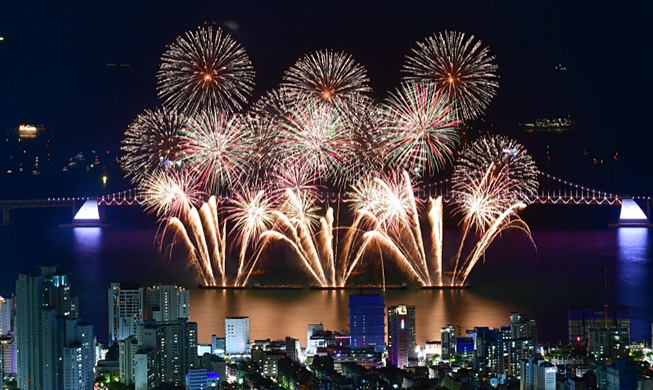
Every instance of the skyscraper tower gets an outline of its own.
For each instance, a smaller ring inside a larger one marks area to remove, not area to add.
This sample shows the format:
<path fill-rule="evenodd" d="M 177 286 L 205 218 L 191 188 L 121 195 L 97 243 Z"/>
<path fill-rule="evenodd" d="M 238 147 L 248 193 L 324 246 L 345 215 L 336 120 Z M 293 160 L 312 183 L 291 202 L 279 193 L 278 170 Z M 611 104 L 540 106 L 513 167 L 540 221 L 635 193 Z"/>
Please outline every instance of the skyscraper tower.
<path fill-rule="evenodd" d="M 398 305 L 398 306 L 388 306 L 388 344 L 387 342 L 389 363 L 400 368 L 403 368 L 409 365 L 409 361 L 413 361 L 417 360 L 416 347 L 415 312 L 415 306 Z"/>
<path fill-rule="evenodd" d="M 109 323 L 109 333 L 108 344 L 110 345 L 127 338 L 132 335 L 136 335 L 137 325 L 144 321 L 144 294 L 143 288 L 138 285 L 133 286 L 117 283 L 111 283 L 108 293 L 109 311 L 108 315 Z"/>
<path fill-rule="evenodd" d="M 385 308 L 384 297 L 381 295 L 359 295 L 349 295 L 349 326 L 351 338 L 351 344 L 352 348 L 371 346 L 375 347 L 377 351 L 385 351 L 385 320 L 384 316 Z"/>
<path fill-rule="evenodd" d="M 245 354 L 250 340 L 250 330 L 249 317 L 227 317 L 225 320 L 226 354 Z"/>
<path fill-rule="evenodd" d="M 455 328 L 453 324 L 448 324 L 447 326 L 441 329 L 441 342 L 442 352 L 441 356 L 442 360 L 449 360 L 456 355 L 456 337 Z"/>
<path fill-rule="evenodd" d="M 41 275 L 20 274 L 16 284 L 16 313 L 15 318 L 17 377 L 18 387 L 25 390 L 40 389 L 92 389 L 94 380 L 93 371 L 94 361 L 93 326 L 79 320 L 78 299 L 71 295 L 68 274 L 57 274 L 57 266 L 41 266 Z"/>

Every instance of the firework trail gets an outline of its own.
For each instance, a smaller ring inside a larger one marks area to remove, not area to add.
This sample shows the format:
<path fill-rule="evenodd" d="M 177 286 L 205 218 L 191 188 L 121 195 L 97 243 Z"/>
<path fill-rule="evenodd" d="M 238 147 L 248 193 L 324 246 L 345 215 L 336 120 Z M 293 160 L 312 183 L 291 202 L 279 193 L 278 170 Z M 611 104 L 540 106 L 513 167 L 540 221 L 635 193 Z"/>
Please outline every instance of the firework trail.
<path fill-rule="evenodd" d="M 211 196 L 201 207 L 199 211 L 193 206 L 187 213 L 179 217 L 171 217 L 160 233 L 160 251 L 163 247 L 164 242 L 170 242 L 165 251 L 170 258 L 176 245 L 182 245 L 186 252 L 189 265 L 197 270 L 203 285 L 227 285 L 226 264 L 226 225 L 218 214 L 218 203 L 215 197 Z"/>
<path fill-rule="evenodd" d="M 215 193 L 222 188 L 234 185 L 244 178 L 252 171 L 252 163 L 254 159 L 256 144 L 250 128 L 241 121 L 240 116 L 223 111 L 210 110 L 205 111 L 189 120 L 183 131 L 184 136 L 183 149 L 184 147 L 183 163 L 189 170 L 193 171 L 209 193 Z"/>
<path fill-rule="evenodd" d="M 433 265 L 429 265 L 430 259 L 427 255 L 420 225 L 418 206 L 409 174 L 404 172 L 383 178 L 375 177 L 372 182 L 368 179 L 354 188 L 349 200 L 351 203 L 350 207 L 361 217 L 368 226 L 363 236 L 363 249 L 373 241 L 386 250 L 399 261 L 399 265 L 406 270 L 423 286 L 433 285 L 431 275 L 434 271 L 438 280 L 441 272 L 435 270 Z M 432 220 L 438 213 L 438 201 L 430 200 L 428 214 Z M 431 240 L 431 247 L 428 252 L 438 258 L 439 245 L 441 241 Z M 430 228 L 435 230 L 434 237 L 441 236 L 441 228 L 433 225 Z"/>
<path fill-rule="evenodd" d="M 399 171 L 406 170 L 418 177 L 439 171 L 448 163 L 452 161 L 452 157 L 459 140 L 458 129 L 458 121 L 447 96 L 436 89 L 435 84 L 426 82 L 407 82 L 402 84 L 401 88 L 387 100 L 381 107 L 379 125 L 375 135 L 379 141 L 385 164 Z"/>
<path fill-rule="evenodd" d="M 178 110 L 191 114 L 212 108 L 219 108 L 225 110 L 240 110 L 247 101 L 253 89 L 254 71 L 250 60 L 245 51 L 229 34 L 225 34 L 220 28 L 214 29 L 209 25 L 187 33 L 183 36 L 179 36 L 173 44 L 169 45 L 161 60 L 160 68 L 157 74 L 157 86 L 158 94 L 166 106 L 174 107 Z"/>
<path fill-rule="evenodd" d="M 175 164 L 182 150 L 181 143 L 181 132 L 186 120 L 185 116 L 166 108 L 159 108 L 154 110 L 146 110 L 141 114 L 130 124 L 125 132 L 121 148 L 124 153 L 122 161 L 126 172 L 132 183 L 137 183 L 143 180 L 146 175 L 160 171 Z"/>
<path fill-rule="evenodd" d="M 454 171 L 454 185 L 453 190 L 455 205 L 455 213 L 462 215 L 463 236 L 453 261 L 453 283 L 464 283 L 474 264 L 497 235 L 510 227 L 525 231 L 530 236 L 528 226 L 518 217 L 517 212 L 526 206 L 523 202 L 527 197 L 537 192 L 537 169 L 531 157 L 522 146 L 510 138 L 502 136 L 487 136 L 479 139 L 463 150 Z M 467 236 L 472 229 L 481 237 L 463 264 L 459 264 Z"/>
<path fill-rule="evenodd" d="M 319 217 L 317 227 L 313 225 L 305 212 L 305 198 L 299 193 L 289 188 L 285 190 L 284 211 L 278 210 L 271 211 L 276 220 L 272 227 L 260 235 L 261 246 L 254 259 L 254 264 L 272 241 L 284 242 L 298 257 L 302 266 L 317 284 L 322 287 L 344 287 L 351 273 L 358 263 L 364 252 L 364 247 L 356 244 L 360 239 L 361 235 L 357 228 L 358 219 L 344 234 L 344 245 L 339 249 L 338 233 L 339 228 L 334 226 L 334 211 L 331 207 L 327 207 L 324 215 Z"/>
<path fill-rule="evenodd" d="M 417 42 L 417 48 L 412 48 L 412 55 L 407 57 L 402 71 L 406 73 L 405 79 L 412 80 L 431 81 L 435 83 L 438 89 L 444 90 L 453 101 L 462 118 L 467 121 L 476 118 L 485 110 L 496 93 L 498 88 L 497 66 L 494 62 L 495 57 L 490 54 L 489 49 L 472 35 L 467 36 L 460 32 L 447 31 L 427 37 L 423 42 Z"/>
<path fill-rule="evenodd" d="M 253 251 L 256 253 L 260 235 L 272 226 L 275 220 L 273 212 L 275 207 L 273 199 L 269 197 L 265 189 L 244 189 L 235 193 L 225 208 L 227 215 L 226 220 L 234 223 L 230 233 L 235 235 L 234 243 L 240 247 L 238 261 L 238 268 L 235 283 L 237 285 L 246 285 L 248 279 L 256 264 L 256 257 L 254 256 L 247 258 L 247 251 L 250 245 L 254 247 Z"/>

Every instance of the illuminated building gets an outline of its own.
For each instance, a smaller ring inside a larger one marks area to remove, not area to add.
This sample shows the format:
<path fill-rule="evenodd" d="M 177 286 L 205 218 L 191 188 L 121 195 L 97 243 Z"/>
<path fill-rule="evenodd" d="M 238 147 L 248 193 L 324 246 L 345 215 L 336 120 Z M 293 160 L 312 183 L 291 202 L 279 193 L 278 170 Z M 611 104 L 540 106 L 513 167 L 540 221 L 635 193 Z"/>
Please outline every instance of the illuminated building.
<path fill-rule="evenodd" d="M 408 366 L 410 361 L 417 361 L 416 344 L 415 313 L 415 306 L 398 305 L 398 306 L 388 306 L 388 344 L 387 342 L 389 364 L 402 368 Z"/>
<path fill-rule="evenodd" d="M 161 385 L 182 386 L 185 381 L 185 374 L 191 369 L 198 368 L 199 364 L 197 353 L 197 324 L 183 319 L 161 322 L 153 321 L 147 321 L 143 324 L 142 335 L 142 350 L 135 354 L 137 361 L 135 365 L 135 377 L 151 371 L 149 366 L 145 369 L 137 367 L 139 354 L 154 350 L 154 364 L 156 375 L 155 382 Z M 143 379 L 134 378 L 137 385 Z M 148 361 L 150 358 L 142 358 Z M 149 380 L 148 383 L 155 383 Z"/>
<path fill-rule="evenodd" d="M 143 288 L 139 286 L 129 286 L 118 283 L 111 283 L 108 293 L 109 309 L 108 317 L 109 323 L 109 345 L 119 341 L 124 340 L 128 337 L 136 334 L 137 325 L 143 321 L 144 311 L 144 305 Z"/>
<path fill-rule="evenodd" d="M 464 361 L 471 361 L 473 360 L 475 344 L 474 338 L 468 336 L 466 337 L 456 337 L 456 355 L 460 357 Z"/>
<path fill-rule="evenodd" d="M 135 378 L 135 355 L 142 347 L 137 338 L 133 334 L 122 340 L 118 341 L 119 349 L 119 377 L 120 383 L 124 384 L 128 386 L 134 384 Z"/>
<path fill-rule="evenodd" d="M 57 266 L 41 266 L 41 275 L 20 274 L 16 284 L 16 319 L 15 323 L 16 341 L 17 380 L 19 388 L 28 390 L 35 389 L 92 389 L 94 380 L 93 369 L 95 363 L 94 336 L 93 325 L 81 322 L 78 313 L 78 299 L 71 295 L 68 274 L 56 274 Z"/>
<path fill-rule="evenodd" d="M 212 354 L 214 354 L 220 356 L 224 356 L 226 349 L 226 341 L 225 337 L 217 337 L 216 335 L 212 335 Z"/>
<path fill-rule="evenodd" d="M 578 343 L 583 344 L 588 342 L 589 328 L 601 328 L 605 329 L 616 328 L 624 329 L 630 332 L 630 320 L 628 307 L 610 307 L 606 308 L 600 307 L 595 308 L 568 308 L 568 329 L 569 343 Z"/>
<path fill-rule="evenodd" d="M 384 297 L 381 295 L 364 295 L 349 295 L 349 327 L 351 338 L 351 347 L 356 348 L 374 346 L 377 351 L 385 351 L 385 308 Z"/>
<path fill-rule="evenodd" d="M 618 327 L 611 327 L 610 329 L 593 327 L 588 329 L 588 353 L 597 361 L 622 357 L 628 356 L 627 348 L 630 343 L 630 335 L 628 330 Z"/>
<path fill-rule="evenodd" d="M 220 376 L 217 372 L 213 372 L 202 369 L 195 369 L 189 371 L 186 375 L 186 390 L 206 390 L 208 389 L 219 388 Z"/>
<path fill-rule="evenodd" d="M 2 375 L 11 374 L 15 373 L 15 348 L 13 330 L 13 298 L 8 298 L 6 299 L 0 296 L 0 384 L 2 384 Z"/>
<path fill-rule="evenodd" d="M 168 285 L 161 285 L 146 288 L 146 293 L 147 319 L 159 321 L 170 321 L 182 318 L 190 319 L 190 304 L 189 291 L 183 287 Z"/>
<path fill-rule="evenodd" d="M 510 316 L 510 327 L 505 327 L 507 331 L 503 338 L 504 354 L 505 358 L 504 367 L 507 375 L 519 376 L 520 372 L 520 365 L 521 361 L 535 355 L 537 343 L 537 327 L 535 321 L 531 319 L 526 315 L 513 312 Z"/>
<path fill-rule="evenodd" d="M 315 354 L 317 345 L 311 342 L 313 334 L 317 332 L 321 332 L 324 331 L 324 327 L 322 323 L 318 324 L 308 324 L 307 328 L 306 351 L 306 356 L 312 356 Z"/>
<path fill-rule="evenodd" d="M 441 329 L 441 346 L 442 350 L 441 359 L 444 360 L 449 360 L 455 355 L 456 351 L 456 335 L 454 325 L 450 324 L 445 327 Z"/>
<path fill-rule="evenodd" d="M 556 390 L 556 377 L 557 369 L 554 365 L 549 363 L 544 360 L 539 360 L 534 356 L 521 362 L 521 367 L 520 390 Z"/>
<path fill-rule="evenodd" d="M 475 339 L 474 369 L 479 372 L 488 373 L 504 373 L 504 361 L 503 357 L 504 351 L 503 336 L 499 331 L 490 329 L 486 327 L 474 327 Z"/>
<path fill-rule="evenodd" d="M 250 328 L 249 317 L 227 317 L 225 320 L 226 355 L 245 355 L 248 351 L 248 346 L 250 338 Z"/>

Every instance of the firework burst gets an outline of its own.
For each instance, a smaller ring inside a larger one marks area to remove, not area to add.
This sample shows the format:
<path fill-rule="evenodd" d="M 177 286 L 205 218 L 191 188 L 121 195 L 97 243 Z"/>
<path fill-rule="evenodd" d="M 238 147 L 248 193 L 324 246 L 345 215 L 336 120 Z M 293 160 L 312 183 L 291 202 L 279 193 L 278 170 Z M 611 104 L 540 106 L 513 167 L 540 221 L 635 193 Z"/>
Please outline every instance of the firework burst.
<path fill-rule="evenodd" d="M 193 113 L 215 107 L 231 110 L 239 110 L 247 101 L 253 89 L 254 72 L 250 61 L 245 51 L 229 34 L 225 34 L 220 28 L 214 29 L 210 26 L 199 28 L 177 38 L 176 42 L 170 45 L 162 57 L 162 61 L 157 76 L 157 86 L 158 94 L 165 104 L 184 112 Z"/>
<path fill-rule="evenodd" d="M 407 82 L 402 84 L 401 88 L 385 102 L 381 109 L 379 126 L 376 132 L 384 158 L 385 164 L 393 167 L 398 170 L 406 170 L 418 177 L 436 172 L 443 168 L 451 160 L 459 139 L 457 128 L 459 123 L 446 95 L 438 91 L 433 83 L 423 82 Z"/>
<path fill-rule="evenodd" d="M 357 159 L 359 149 L 351 123 L 337 108 L 326 105 L 310 103 L 307 102 L 294 107 L 283 120 L 276 136 L 277 141 L 274 147 L 274 153 L 280 157 L 281 164 L 285 166 L 291 165 L 304 167 L 319 177 L 337 184 L 341 184 L 351 179 L 345 175 L 349 171 L 348 166 Z"/>
<path fill-rule="evenodd" d="M 465 186 L 468 180 L 479 180 L 477 176 L 484 176 L 487 168 L 492 165 L 494 170 L 493 175 L 501 177 L 501 181 L 504 183 L 503 192 L 499 197 L 512 200 L 525 198 L 536 194 L 538 186 L 538 170 L 532 158 L 521 144 L 506 136 L 496 135 L 482 137 L 472 143 L 462 151 L 455 166 L 453 179 L 454 183 L 454 192 L 458 186 Z"/>
<path fill-rule="evenodd" d="M 253 157 L 255 154 L 256 144 L 250 128 L 243 124 L 239 116 L 223 111 L 210 110 L 190 119 L 184 130 L 184 153 L 183 162 L 190 170 L 194 172 L 204 185 L 208 192 L 215 192 L 222 188 L 236 184 L 252 170 Z"/>
<path fill-rule="evenodd" d="M 176 170 L 171 168 L 166 170 L 156 172 L 145 177 L 139 185 L 140 193 L 145 197 L 145 209 L 154 211 L 160 218 L 164 218 L 172 216 L 180 216 L 188 212 L 193 205 L 201 203 L 202 198 L 204 194 L 200 191 L 194 176 L 187 171 L 183 170 Z"/>
<path fill-rule="evenodd" d="M 446 31 L 426 38 L 424 42 L 417 42 L 417 48 L 412 49 L 412 55 L 408 56 L 402 71 L 408 74 L 405 78 L 409 80 L 426 80 L 434 82 L 439 89 L 445 90 L 453 101 L 462 118 L 467 121 L 478 117 L 487 107 L 490 101 L 496 94 L 498 87 L 497 65 L 493 62 L 495 58 L 490 54 L 489 49 L 472 35 L 467 36 L 460 32 Z"/>
<path fill-rule="evenodd" d="M 343 52 L 336 52 L 328 50 L 308 54 L 299 60 L 285 73 L 282 87 L 286 90 L 291 101 L 298 101 L 308 100 L 315 103 L 322 103 L 335 106 L 342 110 L 346 109 L 357 104 L 360 96 L 371 91 L 366 70 L 349 55 Z"/>
<path fill-rule="evenodd" d="M 162 108 L 152 110 L 146 110 L 131 123 L 125 133 L 121 148 L 124 153 L 123 162 L 127 176 L 135 183 L 140 182 L 147 175 L 163 170 L 176 162 L 182 150 L 181 143 L 181 131 L 187 118 L 173 110 Z"/>
<path fill-rule="evenodd" d="M 526 207 L 525 199 L 536 192 L 538 171 L 532 159 L 521 145 L 507 137 L 501 136 L 487 136 L 479 139 L 463 150 L 454 171 L 453 190 L 456 213 L 462 215 L 463 236 L 458 250 L 453 260 L 453 282 L 464 283 L 470 271 L 497 235 L 503 231 L 512 228 L 524 231 L 530 237 L 530 229 L 516 213 Z M 480 237 L 465 260 L 460 263 L 467 236 L 473 228 Z"/>

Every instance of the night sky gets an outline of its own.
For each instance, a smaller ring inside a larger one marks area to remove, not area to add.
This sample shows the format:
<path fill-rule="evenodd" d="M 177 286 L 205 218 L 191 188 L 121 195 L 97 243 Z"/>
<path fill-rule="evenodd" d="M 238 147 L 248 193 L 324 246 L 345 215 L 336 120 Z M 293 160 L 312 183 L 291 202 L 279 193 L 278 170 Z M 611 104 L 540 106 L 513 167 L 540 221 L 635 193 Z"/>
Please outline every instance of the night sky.
<path fill-rule="evenodd" d="M 177 36 L 208 21 L 229 30 L 250 56 L 256 73 L 254 99 L 280 83 L 284 71 L 305 53 L 326 48 L 347 51 L 368 70 L 374 97 L 381 101 L 401 80 L 400 68 L 416 42 L 440 30 L 457 30 L 472 34 L 488 45 L 499 67 L 500 88 L 487 113 L 486 121 L 496 123 L 495 132 L 524 137 L 517 129 L 517 123 L 547 116 L 571 115 L 582 125 L 578 131 L 596 153 L 607 156 L 616 151 L 637 170 L 630 179 L 651 182 L 653 161 L 650 143 L 653 78 L 653 42 L 652 6 L 615 2 L 536 2 L 348 1 L 144 1 L 5 1 L 0 12 L 0 100 L 0 128 L 4 131 L 23 123 L 44 124 L 55 140 L 76 147 L 116 149 L 128 124 L 142 111 L 160 104 L 156 94 L 156 73 L 161 55 Z M 126 64 L 130 67 L 107 67 L 107 63 Z M 554 70 L 559 63 L 568 69 L 564 72 Z"/>

